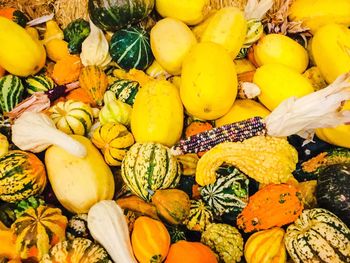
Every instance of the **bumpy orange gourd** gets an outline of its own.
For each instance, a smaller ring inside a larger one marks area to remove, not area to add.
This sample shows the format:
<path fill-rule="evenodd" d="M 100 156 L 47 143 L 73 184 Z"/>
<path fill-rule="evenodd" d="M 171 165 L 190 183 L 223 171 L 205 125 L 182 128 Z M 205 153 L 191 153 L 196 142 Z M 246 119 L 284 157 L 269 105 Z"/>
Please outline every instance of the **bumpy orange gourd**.
<path fill-rule="evenodd" d="M 162 222 L 149 218 L 150 217 L 141 216 L 135 221 L 134 228 L 131 238 L 133 251 L 139 263 L 159 263 L 163 262 L 167 255 L 170 245 L 170 236 L 166 228 Z"/>
<path fill-rule="evenodd" d="M 202 132 L 212 129 L 213 127 L 209 122 L 195 121 L 193 121 L 190 125 L 186 127 L 185 133 L 186 137 L 191 137 L 189 136 L 195 135 Z"/>
<path fill-rule="evenodd" d="M 211 249 L 207 246 L 199 242 L 190 242 L 181 240 L 171 245 L 167 258 L 165 263 L 180 263 L 178 262 L 185 263 L 216 263 L 218 262 L 215 255 Z"/>
<path fill-rule="evenodd" d="M 53 70 L 52 75 L 52 77 L 54 80 L 58 85 L 62 85 L 70 83 L 75 81 L 78 80 L 82 66 L 81 59 L 77 56 L 71 55 L 67 55 L 56 63 Z"/>
<path fill-rule="evenodd" d="M 86 90 L 82 88 L 78 88 L 69 92 L 67 96 L 65 97 L 67 101 L 68 100 L 77 100 L 87 104 L 92 105 L 95 103 L 93 99 L 91 98 Z"/>
<path fill-rule="evenodd" d="M 277 226 L 282 226 L 295 221 L 302 212 L 303 208 L 302 198 L 296 187 L 288 184 L 271 184 L 266 186 L 249 198 L 248 204 L 239 215 L 237 219 L 237 224 L 239 228 L 243 229 L 244 232 L 248 232 L 268 229 Z"/>

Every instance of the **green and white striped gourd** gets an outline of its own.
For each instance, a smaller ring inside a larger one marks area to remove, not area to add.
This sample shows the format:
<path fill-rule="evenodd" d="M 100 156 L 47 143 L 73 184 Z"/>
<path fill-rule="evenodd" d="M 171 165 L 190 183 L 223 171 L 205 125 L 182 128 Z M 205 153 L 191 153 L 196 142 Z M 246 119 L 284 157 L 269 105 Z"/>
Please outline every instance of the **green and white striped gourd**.
<path fill-rule="evenodd" d="M 233 166 L 226 167 L 222 166 L 216 171 L 217 176 L 217 180 L 212 184 L 206 185 L 200 189 L 201 195 L 203 199 L 211 208 L 216 215 L 220 216 L 224 214 L 233 212 L 236 215 L 238 215 L 248 203 L 248 187 L 249 181 L 246 175 L 245 175 Z"/>
<path fill-rule="evenodd" d="M 110 54 L 113 60 L 123 69 L 128 70 L 134 68 L 142 70 L 146 69 L 153 62 L 154 58 L 150 45 L 150 37 L 148 32 L 141 28 L 137 27 L 129 27 L 115 32 L 111 38 L 110 47 Z"/>
<path fill-rule="evenodd" d="M 326 263 L 343 263 L 350 262 L 350 230 L 337 216 L 325 209 L 319 208 L 310 209 L 304 210 L 298 219 L 291 225 L 287 229 L 285 237 L 285 245 L 291 257 L 295 263 L 317 262 Z"/>
<path fill-rule="evenodd" d="M 36 92 L 45 92 L 54 88 L 55 87 L 55 83 L 54 82 L 49 76 L 43 75 L 37 75 L 35 76 L 30 76 L 25 79 L 26 89 L 28 93 L 28 94 L 32 94 Z"/>
<path fill-rule="evenodd" d="M 132 106 L 134 104 L 135 98 L 135 97 L 137 93 L 141 87 L 139 83 L 136 81 L 129 80 L 123 79 L 119 79 L 121 80 L 117 80 L 107 89 L 114 92 L 116 96 L 117 99 Z"/>
<path fill-rule="evenodd" d="M 125 183 L 134 194 L 145 200 L 151 200 L 151 192 L 160 189 L 175 188 L 179 182 L 180 178 L 180 167 L 175 157 L 171 155 L 169 148 L 157 143 L 135 143 L 130 149 L 123 160 L 121 167 L 121 174 Z"/>
<path fill-rule="evenodd" d="M 190 211 L 189 215 L 185 222 L 186 226 L 189 230 L 203 232 L 206 228 L 208 225 L 212 223 L 214 219 L 213 214 L 210 207 L 205 204 L 202 200 L 191 200 L 191 204 Z"/>
<path fill-rule="evenodd" d="M 24 87 L 20 78 L 14 75 L 7 75 L 1 78 L 0 79 L 0 109 L 2 113 L 8 112 L 12 110 L 22 99 L 22 95 L 24 90 Z"/>

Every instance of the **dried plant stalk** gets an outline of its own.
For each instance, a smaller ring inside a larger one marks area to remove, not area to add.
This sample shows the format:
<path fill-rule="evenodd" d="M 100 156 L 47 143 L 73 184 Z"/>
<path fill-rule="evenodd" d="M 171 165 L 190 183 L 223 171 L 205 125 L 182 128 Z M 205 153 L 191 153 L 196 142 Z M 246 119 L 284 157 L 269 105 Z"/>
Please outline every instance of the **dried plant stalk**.
<path fill-rule="evenodd" d="M 12 7 L 17 9 L 25 13 L 30 19 L 34 19 L 42 16 L 50 14 L 53 12 L 53 8 L 52 4 L 55 0 L 0 0 L 0 7 Z"/>
<path fill-rule="evenodd" d="M 55 0 L 53 4 L 55 12 L 55 16 L 58 23 L 64 28 L 72 21 L 79 18 L 83 18 L 87 20 L 88 20 L 88 0 Z"/>
<path fill-rule="evenodd" d="M 213 9 L 220 9 L 222 8 L 231 6 L 239 8 L 243 11 L 246 5 L 247 1 L 248 0 L 210 0 L 210 7 Z"/>

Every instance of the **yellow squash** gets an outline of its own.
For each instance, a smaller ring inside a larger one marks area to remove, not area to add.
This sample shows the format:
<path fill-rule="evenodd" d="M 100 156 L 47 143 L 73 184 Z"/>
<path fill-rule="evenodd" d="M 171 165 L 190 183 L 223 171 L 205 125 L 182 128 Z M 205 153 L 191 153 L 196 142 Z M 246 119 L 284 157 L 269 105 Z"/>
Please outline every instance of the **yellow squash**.
<path fill-rule="evenodd" d="M 0 17 L 0 66 L 7 70 L 9 73 L 23 77 L 37 73 L 45 64 L 46 56 L 44 47 L 37 41 L 23 28 L 7 18 Z"/>
<path fill-rule="evenodd" d="M 171 147 L 180 139 L 183 126 L 183 108 L 178 89 L 171 83 L 165 80 L 154 80 L 144 85 L 139 91 L 134 102 L 131 120 L 131 130 L 135 138 L 136 142 L 156 142 Z"/>
<path fill-rule="evenodd" d="M 190 52 L 186 57 L 183 64 L 181 80 L 180 93 L 182 101 L 187 111 L 192 115 L 197 118 L 205 120 L 213 120 L 222 116 L 228 112 L 232 105 L 237 95 L 237 77 L 234 63 L 226 50 L 221 46 L 214 43 L 207 42 L 200 43 L 193 47 Z"/>
<path fill-rule="evenodd" d="M 316 64 L 324 78 L 329 83 L 333 82 L 338 76 L 349 71 L 350 71 L 350 30 L 345 26 L 334 24 L 330 24 L 325 26 L 324 26 L 317 30 L 312 40 L 311 46 L 311 50 L 313 58 Z"/>
<path fill-rule="evenodd" d="M 114 179 L 111 171 L 100 153 L 87 138 L 79 135 L 72 135 L 73 138 L 85 146 L 87 151 L 86 157 L 82 158 L 77 157 L 69 153 L 63 149 L 57 146 L 52 146 L 46 151 L 45 158 L 45 162 L 49 180 L 52 186 L 53 190 L 59 201 L 68 211 L 75 213 L 87 213 L 91 206 L 101 200 L 112 199 L 114 192 Z"/>

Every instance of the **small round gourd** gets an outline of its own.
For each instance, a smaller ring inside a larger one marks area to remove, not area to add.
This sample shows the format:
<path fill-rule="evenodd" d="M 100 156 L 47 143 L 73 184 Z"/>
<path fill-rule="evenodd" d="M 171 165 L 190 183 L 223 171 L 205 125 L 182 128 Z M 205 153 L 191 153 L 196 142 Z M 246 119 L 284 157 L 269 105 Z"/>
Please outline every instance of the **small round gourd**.
<path fill-rule="evenodd" d="M 54 82 L 49 76 L 45 75 L 38 75 L 34 76 L 30 76 L 25 79 L 26 87 L 28 94 L 32 94 L 36 92 L 45 92 L 54 88 L 55 87 L 55 83 Z"/>
<path fill-rule="evenodd" d="M 211 211 L 209 206 L 208 206 L 201 200 L 191 200 L 190 212 L 188 217 L 185 223 L 188 229 L 194 231 L 198 231 L 203 232 L 206 228 L 208 225 L 212 223 L 214 219 L 212 211 Z"/>
<path fill-rule="evenodd" d="M 117 99 L 132 106 L 134 104 L 135 98 L 135 97 L 137 93 L 141 87 L 139 83 L 136 81 L 129 80 L 123 79 L 119 79 L 121 80 L 117 80 L 107 89 L 114 92 L 116 96 Z"/>

